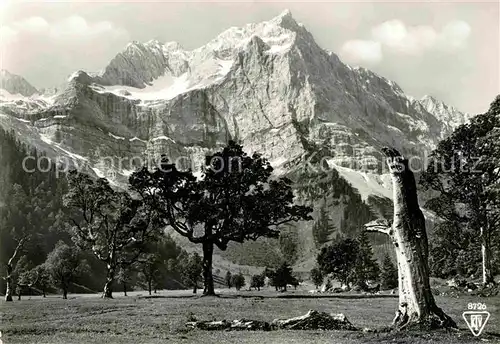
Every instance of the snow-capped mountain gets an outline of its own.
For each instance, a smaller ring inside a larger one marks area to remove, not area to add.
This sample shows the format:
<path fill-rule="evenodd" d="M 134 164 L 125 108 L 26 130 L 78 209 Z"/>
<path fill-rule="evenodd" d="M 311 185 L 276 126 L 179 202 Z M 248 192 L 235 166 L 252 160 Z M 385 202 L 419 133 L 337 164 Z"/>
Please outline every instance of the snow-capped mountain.
<path fill-rule="evenodd" d="M 276 173 L 294 175 L 298 181 L 307 183 L 300 172 L 307 157 L 319 158 L 366 201 L 370 196 L 391 197 L 389 177 L 381 173 L 380 147 L 387 145 L 394 146 L 406 154 L 419 156 L 430 150 L 457 126 L 467 120 L 467 115 L 428 96 L 418 100 L 406 95 L 396 83 L 363 68 L 354 68 L 342 62 L 336 55 L 321 48 L 303 25 L 296 22 L 288 10 L 269 21 L 226 30 L 207 44 L 195 50 L 185 50 L 176 42 L 162 43 L 155 41 L 130 43 L 98 74 L 76 71 L 55 94 L 13 100 L 0 98 L 0 126 L 17 132 L 21 140 L 44 151 L 50 156 L 68 158 L 73 164 L 84 165 L 88 172 L 100 176 L 107 176 L 120 186 L 134 168 L 132 158 L 151 157 L 164 153 L 174 159 L 188 157 L 195 161 L 195 170 L 206 153 L 224 145 L 228 139 L 240 140 L 248 152 L 262 152 L 276 169 Z M 340 230 L 346 219 L 346 196 L 339 195 L 337 203 L 306 191 L 301 194 L 303 202 L 330 209 L 332 220 Z M 306 250 L 314 245 L 309 236 L 304 234 L 303 246 Z M 311 222 L 302 232 L 310 232 Z"/>

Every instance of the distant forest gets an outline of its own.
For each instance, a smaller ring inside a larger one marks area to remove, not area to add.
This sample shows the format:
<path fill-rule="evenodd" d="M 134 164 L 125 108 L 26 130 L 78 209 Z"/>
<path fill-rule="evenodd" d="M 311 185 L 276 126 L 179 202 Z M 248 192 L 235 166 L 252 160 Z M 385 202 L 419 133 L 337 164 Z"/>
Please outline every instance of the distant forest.
<path fill-rule="evenodd" d="M 68 218 L 67 210 L 63 205 L 63 197 L 68 191 L 67 179 L 62 175 L 57 176 L 54 168 L 46 172 L 41 172 L 36 167 L 33 160 L 27 160 L 26 167 L 35 172 L 31 173 L 24 173 L 22 164 L 25 156 L 40 156 L 44 154 L 17 141 L 14 133 L 0 129 L 0 268 L 0 276 L 6 276 L 6 268 L 5 264 L 9 259 L 16 245 L 16 233 L 25 232 L 32 234 L 30 238 L 22 251 L 16 269 L 20 272 L 24 272 L 44 263 L 48 255 L 60 240 L 70 246 L 74 245 L 68 230 Z M 103 262 L 99 260 L 90 252 L 82 251 L 83 258 L 89 266 L 69 287 L 69 292 L 100 292 L 106 278 L 106 270 Z M 180 258 L 188 255 L 167 235 L 162 240 L 163 259 Z M 167 276 L 162 276 L 162 287 L 169 288 L 182 288 L 181 277 L 178 272 L 173 271 Z M 1 294 L 5 291 L 5 281 L 2 277 L 0 281 Z M 122 289 L 122 284 L 116 283 L 114 288 L 118 291 Z M 49 166 L 42 164 L 41 171 L 47 170 Z M 134 285 L 138 281 L 128 281 Z M 44 158 L 40 161 L 47 163 Z"/>

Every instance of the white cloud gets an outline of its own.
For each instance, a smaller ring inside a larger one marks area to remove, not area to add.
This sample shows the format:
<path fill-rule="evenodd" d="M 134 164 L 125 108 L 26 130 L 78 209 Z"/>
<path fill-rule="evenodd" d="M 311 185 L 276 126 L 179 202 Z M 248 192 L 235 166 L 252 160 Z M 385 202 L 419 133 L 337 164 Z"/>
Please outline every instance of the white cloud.
<path fill-rule="evenodd" d="M 401 20 L 390 20 L 392 21 L 387 21 L 373 28 L 371 33 L 374 40 L 379 42 L 385 46 L 401 53 L 412 54 L 419 54 L 433 46 L 438 38 L 438 34 L 431 26 L 419 26 L 407 27 Z"/>
<path fill-rule="evenodd" d="M 400 54 L 413 55 L 420 55 L 430 50 L 435 49 L 443 51 L 453 52 L 465 47 L 471 32 L 470 26 L 467 22 L 458 20 L 447 23 L 441 30 L 437 30 L 430 26 L 423 25 L 413 26 L 408 26 L 400 20 L 394 19 L 382 23 L 376 26 L 371 29 L 371 38 L 367 40 L 352 40 L 345 42 L 342 47 L 341 52 L 349 63 L 379 63 L 383 58 L 383 51 L 389 51 Z"/>
<path fill-rule="evenodd" d="M 71 16 L 52 25 L 50 33 L 53 38 L 70 38 L 77 37 L 81 38 L 86 37 L 90 37 L 98 35 L 110 35 L 114 36 L 127 34 L 123 29 L 117 28 L 109 21 L 104 21 L 93 23 L 89 23 L 83 18 L 79 16 Z"/>
<path fill-rule="evenodd" d="M 381 43 L 386 47 L 401 53 L 410 54 L 420 54 L 430 49 L 435 48 L 453 51 L 464 47 L 470 34 L 471 29 L 468 23 L 458 20 L 447 23 L 440 31 L 436 31 L 432 26 L 406 26 L 401 20 L 389 20 L 373 28 L 371 32 L 373 39 Z"/>
<path fill-rule="evenodd" d="M 0 45 L 7 44 L 15 41 L 17 37 L 17 31 L 14 30 L 8 26 L 0 26 Z"/>
<path fill-rule="evenodd" d="M 377 40 L 382 43 L 392 46 L 396 45 L 403 41 L 408 34 L 404 23 L 398 20 L 392 20 L 383 23 L 373 28 L 372 29 L 372 36 Z"/>
<path fill-rule="evenodd" d="M 84 18 L 80 16 L 73 16 L 54 22 L 50 23 L 42 17 L 35 16 L 14 22 L 0 28 L 0 44 L 7 44 L 19 40 L 21 36 L 24 37 L 34 35 L 44 35 L 53 40 L 84 39 L 92 39 L 97 35 L 104 35 L 111 37 L 126 36 L 127 32 L 124 29 L 116 27 L 109 21 L 89 22 Z"/>
<path fill-rule="evenodd" d="M 441 33 L 441 39 L 445 45 L 453 49 L 459 49 L 464 47 L 469 37 L 471 32 L 471 28 L 468 23 L 463 21 L 457 20 L 448 23 L 443 29 Z"/>
<path fill-rule="evenodd" d="M 16 22 L 12 24 L 13 28 L 18 31 L 25 31 L 35 33 L 40 33 L 46 31 L 50 26 L 49 24 L 44 18 L 36 16 L 37 17 L 32 17 Z"/>
<path fill-rule="evenodd" d="M 382 48 L 380 42 L 373 41 L 367 40 L 351 40 L 346 42 L 345 42 L 341 49 L 340 54 L 348 61 L 352 63 L 357 63 L 376 64 L 382 60 Z"/>

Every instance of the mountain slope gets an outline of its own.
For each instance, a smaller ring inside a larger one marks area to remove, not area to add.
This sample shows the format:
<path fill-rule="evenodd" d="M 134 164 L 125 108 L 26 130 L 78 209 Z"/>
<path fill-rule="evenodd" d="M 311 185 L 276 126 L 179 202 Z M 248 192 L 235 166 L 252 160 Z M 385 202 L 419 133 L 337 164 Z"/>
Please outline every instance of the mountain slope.
<path fill-rule="evenodd" d="M 99 73 L 91 75 L 82 71 L 75 72 L 60 91 L 52 96 L 25 98 L 21 103 L 5 101 L 0 102 L 0 126 L 17 131 L 21 140 L 70 166 L 76 166 L 93 175 L 109 177 L 117 186 L 123 186 L 128 175 L 142 162 L 165 153 L 173 160 L 198 170 L 205 154 L 224 145 L 228 139 L 240 140 L 248 152 L 262 152 L 276 169 L 277 174 L 292 176 L 296 183 L 300 202 L 312 205 L 316 215 L 321 207 L 327 207 L 333 222 L 342 235 L 352 235 L 372 216 L 366 203 L 376 197 L 391 197 L 390 183 L 379 151 L 382 146 L 391 145 L 408 155 L 419 155 L 430 150 L 456 126 L 466 120 L 468 116 L 433 99 L 416 100 L 406 95 L 397 84 L 363 68 L 353 68 L 342 62 L 338 56 L 319 47 L 305 27 L 294 20 L 290 12 L 286 11 L 269 21 L 226 30 L 204 46 L 191 51 L 184 50 L 178 43 L 132 42 Z M 311 232 L 313 222 L 293 226 L 299 237 L 298 253 L 306 261 L 316 249 Z M 301 184 L 321 184 L 325 178 L 330 181 L 319 188 L 320 192 L 301 192 Z M 234 245 L 227 254 L 233 257 L 241 256 L 242 245 Z M 361 214 L 353 215 L 356 208 Z"/>

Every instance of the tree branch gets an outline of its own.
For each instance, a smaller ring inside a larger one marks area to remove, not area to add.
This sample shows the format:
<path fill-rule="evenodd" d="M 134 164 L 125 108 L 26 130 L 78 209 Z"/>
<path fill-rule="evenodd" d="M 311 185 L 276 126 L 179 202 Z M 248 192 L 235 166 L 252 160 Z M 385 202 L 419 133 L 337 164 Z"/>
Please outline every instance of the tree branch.
<path fill-rule="evenodd" d="M 18 254 L 27 240 L 29 236 L 30 235 L 25 235 L 19 240 L 17 245 L 12 256 L 11 257 L 8 262 L 8 266 L 12 266 L 12 265 Z"/>

